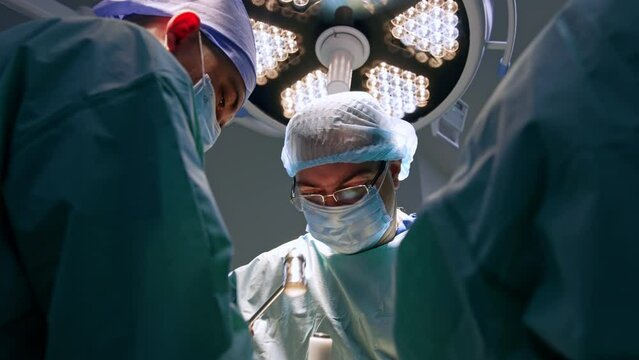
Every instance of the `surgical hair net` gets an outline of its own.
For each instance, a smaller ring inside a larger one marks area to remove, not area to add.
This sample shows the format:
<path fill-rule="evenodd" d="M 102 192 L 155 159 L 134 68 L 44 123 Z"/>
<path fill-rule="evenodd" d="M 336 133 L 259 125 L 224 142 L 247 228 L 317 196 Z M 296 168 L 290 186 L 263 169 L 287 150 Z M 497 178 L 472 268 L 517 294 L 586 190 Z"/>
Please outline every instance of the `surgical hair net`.
<path fill-rule="evenodd" d="M 255 44 L 252 30 L 247 13 L 242 1 L 236 0 L 103 0 L 94 7 L 95 14 L 102 17 L 121 17 L 133 14 L 155 16 L 172 16 L 187 10 L 197 13 L 201 20 L 201 30 L 206 37 L 229 57 L 238 70 L 242 77 L 246 88 L 246 98 L 247 100 L 256 85 L 256 55 Z"/>
<path fill-rule="evenodd" d="M 399 180 L 405 179 L 409 174 L 410 167 L 417 145 L 417 138 L 414 127 L 407 122 L 387 115 L 381 108 L 379 104 L 370 94 L 363 92 L 350 92 L 329 95 L 312 103 L 293 117 L 287 126 L 281 158 L 288 175 L 293 177 L 301 170 L 316 166 L 333 163 L 360 163 L 370 161 L 383 161 L 402 160 Z"/>

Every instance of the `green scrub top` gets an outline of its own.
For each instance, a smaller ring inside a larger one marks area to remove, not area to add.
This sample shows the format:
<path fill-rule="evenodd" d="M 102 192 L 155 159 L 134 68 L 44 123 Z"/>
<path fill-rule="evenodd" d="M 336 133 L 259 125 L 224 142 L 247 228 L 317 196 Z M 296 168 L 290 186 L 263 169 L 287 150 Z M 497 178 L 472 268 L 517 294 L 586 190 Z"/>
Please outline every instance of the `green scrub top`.
<path fill-rule="evenodd" d="M 639 289 L 637 278 L 639 271 L 639 108 L 637 98 L 639 83 L 639 33 L 636 18 L 639 2 L 616 0 L 572 0 L 524 53 L 484 108 L 469 138 L 460 167 L 444 190 L 430 198 L 401 246 L 398 256 L 396 341 L 401 359 L 532 359 L 539 358 L 600 359 L 639 359 Z"/>
<path fill-rule="evenodd" d="M 232 248 L 203 170 L 203 153 L 194 113 L 191 79 L 177 61 L 146 30 L 124 21 L 81 17 L 70 19 L 53 19 L 30 22 L 0 33 L 0 326 L 0 359 L 216 359 L 231 346 L 232 326 L 240 316 L 230 310 L 227 275 Z"/>

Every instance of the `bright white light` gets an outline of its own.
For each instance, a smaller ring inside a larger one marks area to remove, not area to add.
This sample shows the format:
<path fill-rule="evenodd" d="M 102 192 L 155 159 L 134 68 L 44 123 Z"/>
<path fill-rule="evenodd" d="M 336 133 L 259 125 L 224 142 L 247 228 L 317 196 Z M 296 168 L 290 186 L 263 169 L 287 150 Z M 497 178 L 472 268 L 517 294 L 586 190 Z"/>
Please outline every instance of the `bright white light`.
<path fill-rule="evenodd" d="M 401 41 L 404 45 L 414 47 L 418 50 L 426 52 L 436 58 L 444 58 L 448 60 L 454 58 L 459 47 L 457 39 L 459 35 L 459 31 L 457 27 L 459 20 L 455 14 L 458 9 L 457 3 L 453 0 L 421 0 L 419 3 L 398 15 L 391 22 L 391 32 L 393 36 Z"/>
<path fill-rule="evenodd" d="M 417 107 L 425 107 L 428 103 L 430 93 L 428 89 L 429 83 L 428 78 L 399 68 L 383 62 L 366 72 L 367 79 L 366 84 L 369 93 L 379 101 L 382 108 L 385 112 L 394 117 L 402 118 L 406 113 L 412 113 L 417 110 Z"/>
<path fill-rule="evenodd" d="M 292 54 L 298 51 L 298 44 L 296 40 L 296 36 L 293 32 L 255 20 L 251 19 L 251 23 L 255 40 L 257 60 L 256 68 L 257 76 L 257 84 L 264 85 L 270 79 L 275 79 L 278 75 L 278 67 L 279 63 L 283 62 Z"/>
<path fill-rule="evenodd" d="M 314 3 L 319 1 L 321 0 L 313 0 L 315 1 L 307 0 L 280 0 L 278 1 L 282 4 L 289 4 L 292 2 L 295 7 L 299 8 L 303 8 L 307 7 L 310 3 Z"/>
<path fill-rule="evenodd" d="M 308 104 L 314 100 L 327 96 L 327 92 L 326 88 L 327 82 L 327 73 L 319 69 L 308 74 L 291 86 L 285 89 L 281 94 L 281 102 L 283 110 L 283 115 L 287 118 L 291 118 L 295 113 L 303 110 Z"/>

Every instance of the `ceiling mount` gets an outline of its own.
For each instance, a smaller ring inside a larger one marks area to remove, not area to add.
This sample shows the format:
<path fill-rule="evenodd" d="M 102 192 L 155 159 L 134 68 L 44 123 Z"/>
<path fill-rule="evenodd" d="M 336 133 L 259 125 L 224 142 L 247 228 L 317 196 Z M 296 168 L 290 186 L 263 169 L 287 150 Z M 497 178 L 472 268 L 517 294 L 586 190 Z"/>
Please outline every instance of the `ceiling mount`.
<path fill-rule="evenodd" d="M 321 64 L 328 68 L 328 77 L 327 90 L 329 94 L 351 90 L 352 72 L 365 64 L 369 57 L 370 53 L 370 45 L 365 35 L 360 31 L 351 26 L 339 25 L 326 29 L 317 39 L 315 47 L 315 52 Z M 340 7 L 338 11 L 344 12 L 344 7 Z"/>

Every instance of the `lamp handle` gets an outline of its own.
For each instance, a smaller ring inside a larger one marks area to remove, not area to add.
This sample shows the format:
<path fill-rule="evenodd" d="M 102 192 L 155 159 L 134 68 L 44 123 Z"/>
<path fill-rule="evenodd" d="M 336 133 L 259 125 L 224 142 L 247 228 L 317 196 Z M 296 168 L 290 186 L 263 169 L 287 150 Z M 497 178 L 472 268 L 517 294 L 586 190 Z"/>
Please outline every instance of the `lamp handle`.
<path fill-rule="evenodd" d="M 505 52 L 499 63 L 498 72 L 499 76 L 504 77 L 510 67 L 515 43 L 517 24 L 517 15 L 516 0 L 506 0 L 508 13 L 508 32 L 506 41 L 487 41 L 486 46 L 488 50 L 500 50 Z"/>

